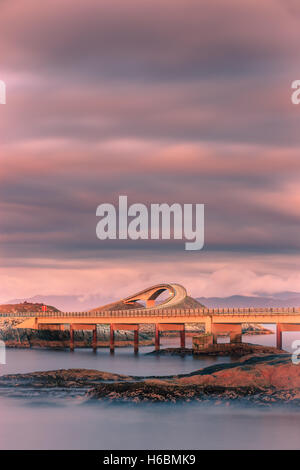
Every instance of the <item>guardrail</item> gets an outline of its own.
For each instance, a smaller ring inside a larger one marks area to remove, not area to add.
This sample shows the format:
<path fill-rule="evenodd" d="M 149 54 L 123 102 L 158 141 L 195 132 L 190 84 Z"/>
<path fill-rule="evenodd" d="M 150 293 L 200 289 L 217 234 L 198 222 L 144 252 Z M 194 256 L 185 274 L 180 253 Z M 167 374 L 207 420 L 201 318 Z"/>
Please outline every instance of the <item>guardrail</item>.
<path fill-rule="evenodd" d="M 300 308 L 292 307 L 287 307 L 285 308 L 215 308 L 207 309 L 203 308 L 189 309 L 153 309 L 149 310 L 139 309 L 109 311 L 81 312 L 46 312 L 0 313 L 0 317 L 29 318 L 27 317 L 48 318 L 56 318 L 79 317 L 85 318 L 90 317 L 140 317 L 165 316 L 165 317 L 178 316 L 189 316 L 226 315 L 279 315 L 277 314 L 284 315 L 295 314 L 300 315 Z"/>

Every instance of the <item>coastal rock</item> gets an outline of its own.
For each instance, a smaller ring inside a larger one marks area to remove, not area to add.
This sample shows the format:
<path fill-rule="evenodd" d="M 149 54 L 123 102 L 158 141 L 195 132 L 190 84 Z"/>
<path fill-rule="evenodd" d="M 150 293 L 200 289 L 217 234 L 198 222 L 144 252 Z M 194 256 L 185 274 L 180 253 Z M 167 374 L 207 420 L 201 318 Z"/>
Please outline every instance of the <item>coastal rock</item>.
<path fill-rule="evenodd" d="M 219 344 L 214 344 L 201 350 L 195 352 L 192 348 L 167 348 L 161 349 L 157 351 L 152 351 L 146 354 L 149 355 L 168 356 L 179 356 L 183 357 L 187 355 L 204 356 L 228 356 L 239 357 L 241 358 L 245 356 L 248 357 L 254 355 L 284 354 L 284 351 L 281 350 L 274 347 L 264 346 L 247 343 L 217 343 Z"/>
<path fill-rule="evenodd" d="M 119 381 L 117 382 L 132 380 L 132 378 L 128 376 L 95 370 L 79 369 L 60 369 L 62 370 L 47 371 L 19 374 L 12 374 L 4 376 L 0 376 L 0 387 L 27 387 L 39 389 L 61 387 L 65 388 L 84 387 L 90 387 L 104 381 L 110 381 L 108 382 Z"/>
<path fill-rule="evenodd" d="M 242 333 L 246 335 L 259 335 L 274 334 L 274 331 L 270 330 L 271 329 L 266 329 L 263 325 L 257 324 L 248 323 L 244 323 L 242 326 Z"/>
<path fill-rule="evenodd" d="M 207 355 L 212 356 L 227 356 L 240 357 L 252 355 L 263 355 L 278 354 L 282 354 L 285 352 L 275 347 L 258 345 L 248 343 L 240 342 L 238 343 L 222 343 L 214 344 L 210 345 L 204 349 L 194 351 L 195 356 Z"/>
<path fill-rule="evenodd" d="M 222 364 L 203 369 L 184 376 L 176 376 L 165 378 L 147 379 L 141 382 L 119 383 L 111 384 L 107 383 L 97 386 L 88 392 L 88 397 L 95 399 L 103 399 L 127 401 L 156 401 L 169 402 L 197 400 L 201 401 L 210 399 L 229 400 L 246 399 L 260 404 L 275 403 L 291 403 L 300 406 L 300 367 L 293 364 L 289 354 L 282 354 L 263 357 L 252 357 L 242 363 Z"/>
<path fill-rule="evenodd" d="M 43 312 L 44 307 L 46 307 L 48 313 L 49 312 L 60 312 L 57 308 L 53 306 L 45 305 L 42 303 L 34 303 L 28 302 L 24 302 L 15 304 L 1 304 L 0 307 L 0 314 L 15 314 L 30 313 L 34 312 L 36 313 Z"/>
<path fill-rule="evenodd" d="M 135 377 L 109 373 L 92 370 L 76 369 L 8 375 L 0 377 L 0 394 L 18 390 L 18 396 L 36 396 L 49 391 L 49 395 L 55 390 L 63 390 L 70 395 L 78 390 L 85 393 L 85 400 L 102 400 L 128 402 L 143 402 L 212 401 L 216 403 L 228 403 L 244 401 L 261 405 L 269 405 L 277 403 L 300 406 L 300 367 L 292 363 L 290 354 L 274 354 L 265 356 L 253 356 L 240 362 L 210 366 L 188 374 L 162 377 Z"/>
<path fill-rule="evenodd" d="M 148 353 L 146 355 L 166 356 L 178 356 L 183 357 L 187 355 L 191 355 L 193 354 L 193 350 L 190 348 L 165 348 L 157 351 L 155 350 Z"/>

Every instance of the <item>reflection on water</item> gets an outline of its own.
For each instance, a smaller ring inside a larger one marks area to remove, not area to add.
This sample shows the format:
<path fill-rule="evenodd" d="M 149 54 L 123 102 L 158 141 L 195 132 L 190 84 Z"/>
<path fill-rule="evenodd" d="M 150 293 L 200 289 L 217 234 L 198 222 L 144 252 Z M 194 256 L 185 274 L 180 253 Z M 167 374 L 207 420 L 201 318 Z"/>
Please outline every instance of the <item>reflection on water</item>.
<path fill-rule="evenodd" d="M 186 449 L 190 448 L 207 449 L 295 449 L 300 447 L 300 413 L 282 408 L 263 409 L 251 408 L 239 408 L 223 405 L 217 406 L 198 404 L 146 404 L 128 405 L 97 403 L 88 405 L 80 403 L 80 398 L 51 402 L 0 397 L 1 424 L 0 429 L 0 448 L 5 449 L 142 449 Z M 230 358 L 206 358 L 196 359 L 190 356 L 185 358 L 162 356 L 158 357 L 145 354 L 154 348 L 142 348 L 139 356 L 135 357 L 131 348 L 117 349 L 113 357 L 107 349 L 99 349 L 97 354 L 92 354 L 91 350 L 76 350 L 73 354 L 67 351 L 25 350 L 7 350 L 7 366 L 1 366 L 1 374 L 65 368 L 87 368 L 134 375 L 167 375 L 190 372 L 217 362 L 228 362 Z M 275 335 L 243 337 L 245 342 L 275 346 Z M 295 339 L 300 339 L 300 333 L 284 333 L 284 349 L 291 351 L 291 342 Z M 176 346 L 177 340 L 163 338 L 163 346 Z"/>

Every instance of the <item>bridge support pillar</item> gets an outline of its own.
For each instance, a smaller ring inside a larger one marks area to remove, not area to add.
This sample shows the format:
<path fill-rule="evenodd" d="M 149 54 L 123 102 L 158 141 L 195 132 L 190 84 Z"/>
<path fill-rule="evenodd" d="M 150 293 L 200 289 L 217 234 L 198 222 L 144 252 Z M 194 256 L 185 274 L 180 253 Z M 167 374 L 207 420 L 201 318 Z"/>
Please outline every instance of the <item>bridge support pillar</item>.
<path fill-rule="evenodd" d="M 180 340 L 181 348 L 185 348 L 186 347 L 186 343 L 185 338 L 186 338 L 185 331 L 185 326 L 184 324 L 183 329 L 184 330 L 180 331 Z"/>
<path fill-rule="evenodd" d="M 276 345 L 277 349 L 282 349 L 282 326 L 279 322 L 276 326 Z"/>
<path fill-rule="evenodd" d="M 238 333 L 232 332 L 230 334 L 230 343 L 241 343 L 242 341 L 242 333 Z"/>
<path fill-rule="evenodd" d="M 158 351 L 160 350 L 160 334 L 159 325 L 157 324 L 155 324 L 155 350 Z"/>
<path fill-rule="evenodd" d="M 95 329 L 94 327 L 93 331 L 92 344 L 93 352 L 96 352 L 97 350 L 97 325 L 95 325 Z"/>
<path fill-rule="evenodd" d="M 73 352 L 74 350 L 74 332 L 73 325 L 70 325 L 70 351 Z"/>
<path fill-rule="evenodd" d="M 136 327 L 138 328 L 134 330 L 134 353 L 137 354 L 138 354 L 139 344 L 139 326 Z"/>
<path fill-rule="evenodd" d="M 205 333 L 210 334 L 212 333 L 212 317 L 210 316 L 208 316 L 205 321 Z"/>
<path fill-rule="evenodd" d="M 110 328 L 110 353 L 113 354 L 114 352 L 115 344 L 115 340 L 114 327 L 111 323 Z"/>

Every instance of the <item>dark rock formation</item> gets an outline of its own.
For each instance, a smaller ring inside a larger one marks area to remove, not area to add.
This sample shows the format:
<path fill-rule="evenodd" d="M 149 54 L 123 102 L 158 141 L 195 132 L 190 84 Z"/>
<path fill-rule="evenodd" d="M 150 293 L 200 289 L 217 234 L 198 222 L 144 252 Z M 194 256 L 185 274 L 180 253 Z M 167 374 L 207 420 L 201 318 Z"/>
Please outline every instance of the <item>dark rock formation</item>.
<path fill-rule="evenodd" d="M 21 303 L 15 304 L 4 304 L 0 305 L 0 314 L 7 314 L 7 313 L 11 314 L 18 313 L 18 314 L 22 313 L 43 312 L 43 307 L 45 307 L 46 306 L 42 303 L 34 303 L 26 302 L 26 301 Z M 60 311 L 56 308 L 52 306 L 47 305 L 47 311 L 50 312 L 58 312 Z"/>
<path fill-rule="evenodd" d="M 60 370 L 19 374 L 12 374 L 4 376 L 0 376 L 0 387 L 27 387 L 39 389 L 44 388 L 62 387 L 65 388 L 84 387 L 84 388 L 93 386 L 105 381 L 110 381 L 108 382 L 117 381 L 132 380 L 132 378 L 124 375 L 116 374 L 94 370 L 78 369 L 62 369 Z"/>
<path fill-rule="evenodd" d="M 248 335 L 257 335 L 274 334 L 274 331 L 267 329 L 263 326 L 259 324 L 245 323 L 242 326 L 242 333 Z"/>
<path fill-rule="evenodd" d="M 206 356 L 225 356 L 242 357 L 251 355 L 255 354 L 256 355 L 284 354 L 284 352 L 274 347 L 256 345 L 248 343 L 227 343 L 223 344 L 215 344 L 208 347 L 202 350 L 194 352 L 192 348 L 165 348 L 158 351 L 151 351 L 146 355 L 168 355 L 172 356 L 175 355 L 183 357 L 187 355 L 191 355 L 193 354 L 197 356 L 201 355 Z"/>
<path fill-rule="evenodd" d="M 87 395 L 94 399 L 103 399 L 140 402 L 166 402 L 189 401 L 193 400 L 202 401 L 209 400 L 224 401 L 236 401 L 242 399 L 259 404 L 286 403 L 300 406 L 300 367 L 293 365 L 289 354 L 260 357 L 255 356 L 248 359 L 242 363 L 224 364 L 209 367 L 184 376 L 176 376 L 165 378 L 150 379 L 139 382 L 130 382 L 104 383 L 93 388 Z"/>
<path fill-rule="evenodd" d="M 178 303 L 175 308 L 198 308 L 205 308 L 205 306 L 195 299 L 189 296 L 186 296 L 185 299 Z M 167 309 L 171 309 L 175 307 L 168 307 L 167 305 L 163 308 Z"/>
<path fill-rule="evenodd" d="M 50 394 L 55 390 L 65 390 L 70 394 L 75 390 L 86 391 L 86 399 L 131 402 L 152 402 L 203 401 L 212 400 L 217 404 L 222 403 L 225 399 L 227 404 L 242 401 L 263 405 L 282 403 L 300 406 L 300 367 L 292 363 L 290 354 L 271 354 L 273 355 L 248 357 L 242 362 L 214 365 L 188 374 L 163 377 L 150 377 L 140 378 L 91 370 L 77 369 L 9 375 L 0 377 L 0 395 L 17 389 L 19 396 L 35 396 L 48 390 Z"/>
<path fill-rule="evenodd" d="M 98 307 L 91 310 L 90 311 L 90 312 L 103 311 L 105 311 L 126 310 L 144 308 L 144 305 L 141 304 L 137 302 L 133 303 L 135 304 L 126 303 L 122 300 L 115 302 Z"/>
<path fill-rule="evenodd" d="M 198 356 L 200 355 L 219 356 L 228 356 L 241 357 L 255 354 L 256 355 L 283 354 L 283 351 L 274 347 L 257 345 L 252 344 L 248 343 L 243 343 L 220 343 L 211 345 L 206 348 L 202 350 L 197 350 L 194 354 Z"/>

